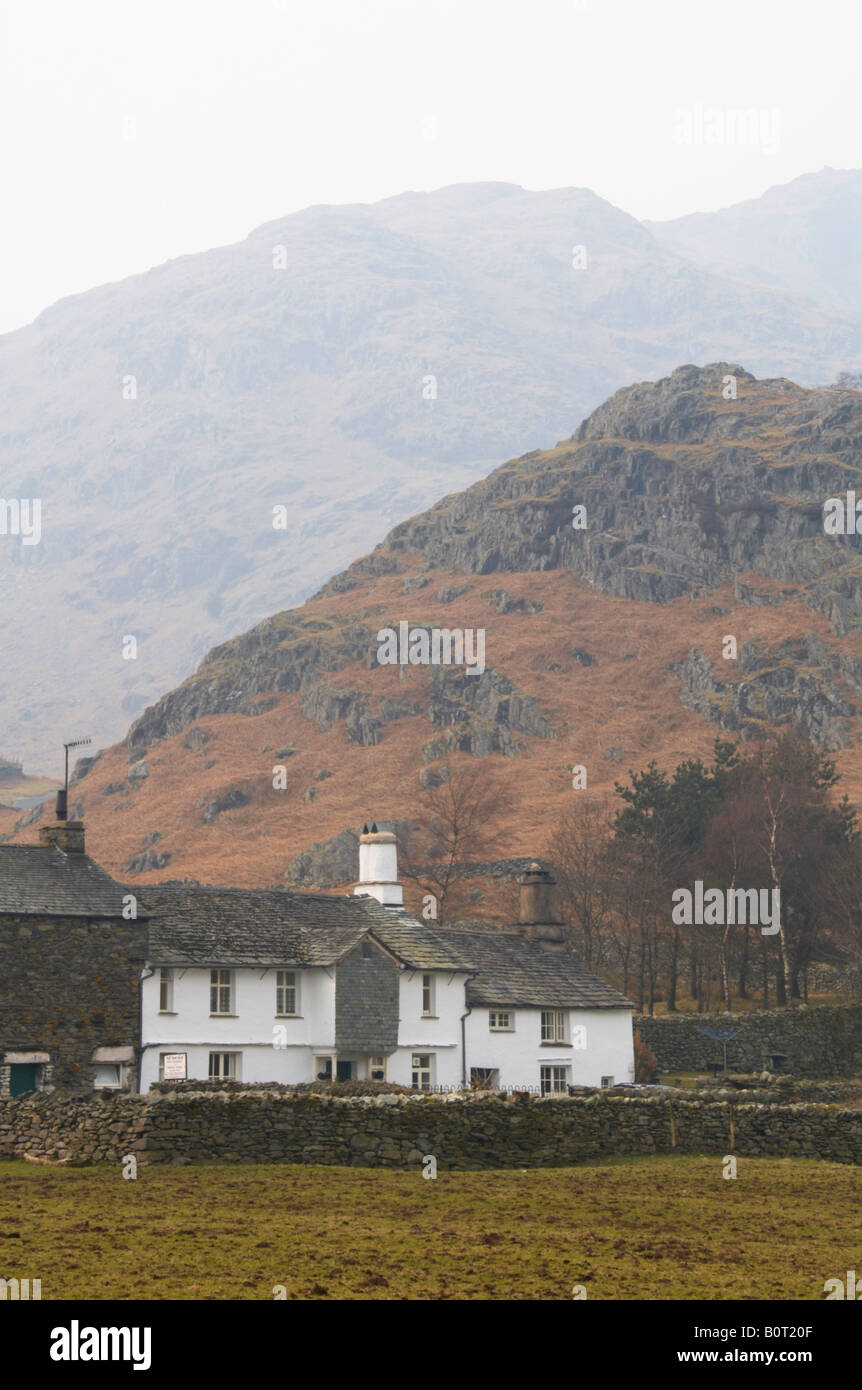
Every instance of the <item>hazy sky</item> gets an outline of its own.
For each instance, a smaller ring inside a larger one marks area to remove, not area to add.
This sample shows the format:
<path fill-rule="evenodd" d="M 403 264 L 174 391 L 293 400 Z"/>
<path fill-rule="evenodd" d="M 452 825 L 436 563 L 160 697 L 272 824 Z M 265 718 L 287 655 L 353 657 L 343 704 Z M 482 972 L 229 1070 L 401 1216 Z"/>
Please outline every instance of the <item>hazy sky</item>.
<path fill-rule="evenodd" d="M 331 0 L 0 0 L 0 332 L 22 326 L 57 298 L 149 268 L 169 258 L 240 239 L 260 223 L 314 203 L 364 201 L 465 180 L 506 180 L 534 189 L 585 185 L 637 217 L 663 218 L 726 206 L 811 170 L 862 166 L 858 60 L 862 45 L 862 6 L 855 0 L 754 0 L 728 6 L 695 0 Z M 702 108 L 745 108 L 779 115 L 777 148 L 732 144 L 681 144 L 672 137 L 675 111 L 695 111 Z"/>

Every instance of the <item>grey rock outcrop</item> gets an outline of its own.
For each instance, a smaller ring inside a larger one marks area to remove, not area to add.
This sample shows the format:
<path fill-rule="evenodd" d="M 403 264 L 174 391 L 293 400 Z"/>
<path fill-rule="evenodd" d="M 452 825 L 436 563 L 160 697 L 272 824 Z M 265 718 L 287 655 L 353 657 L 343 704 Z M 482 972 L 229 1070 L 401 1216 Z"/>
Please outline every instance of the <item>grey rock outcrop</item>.
<path fill-rule="evenodd" d="M 862 664 L 829 652 L 815 634 L 784 642 L 772 652 L 751 641 L 741 646 L 736 663 L 743 681 L 722 681 L 716 676 L 713 664 L 700 649 L 692 649 L 685 661 L 671 669 L 681 678 L 681 702 L 725 730 L 746 739 L 762 737 L 765 729 L 793 724 L 820 746 L 832 750 L 847 747 L 854 741 L 845 723 L 858 709 L 837 684 L 842 680 L 862 683 Z"/>

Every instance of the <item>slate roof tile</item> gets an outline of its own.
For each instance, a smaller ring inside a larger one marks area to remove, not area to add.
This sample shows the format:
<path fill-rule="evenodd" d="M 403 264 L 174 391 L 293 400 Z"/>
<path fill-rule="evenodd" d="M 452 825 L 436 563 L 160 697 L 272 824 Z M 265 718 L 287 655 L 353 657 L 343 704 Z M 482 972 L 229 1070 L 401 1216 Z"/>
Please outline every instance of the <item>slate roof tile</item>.
<path fill-rule="evenodd" d="M 150 916 L 150 958 L 155 964 L 233 966 L 249 965 L 295 967 L 333 965 L 370 932 L 401 961 L 413 968 L 458 968 L 461 960 L 421 923 L 405 914 L 390 913 L 370 896 L 316 894 L 278 890 L 242 890 L 180 885 L 154 885 L 141 890 Z"/>
<path fill-rule="evenodd" d="M 67 854 L 54 846 L 0 845 L 0 915 L 11 914 L 104 918 L 122 918 L 123 896 L 131 890 L 116 882 L 87 855 L 76 853 Z"/>
<path fill-rule="evenodd" d="M 467 983 L 468 1002 L 473 1005 L 523 1007 L 547 1007 L 593 1009 L 635 1007 L 624 995 L 581 966 L 576 957 L 564 952 L 550 951 L 512 931 L 441 929 L 440 934 L 476 972 L 476 977 Z"/>

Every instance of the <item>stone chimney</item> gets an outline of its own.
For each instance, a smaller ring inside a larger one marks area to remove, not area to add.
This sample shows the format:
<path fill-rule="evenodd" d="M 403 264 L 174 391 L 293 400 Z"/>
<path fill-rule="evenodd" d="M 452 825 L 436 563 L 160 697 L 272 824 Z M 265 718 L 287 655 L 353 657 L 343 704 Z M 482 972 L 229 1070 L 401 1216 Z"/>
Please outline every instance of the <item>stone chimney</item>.
<path fill-rule="evenodd" d="M 544 949 L 561 951 L 565 948 L 564 934 L 561 926 L 556 920 L 553 901 L 553 890 L 556 882 L 550 873 L 534 861 L 518 878 L 520 901 L 519 919 L 522 933 L 526 938 L 538 942 Z"/>
<path fill-rule="evenodd" d="M 66 820 L 67 794 L 64 789 L 57 792 L 56 809 L 56 822 L 40 828 L 39 833 L 40 842 L 44 845 L 56 847 L 68 854 L 85 854 L 85 833 L 83 821 L 70 821 Z"/>
<path fill-rule="evenodd" d="M 366 894 L 374 897 L 385 907 L 399 908 L 403 907 L 403 891 L 397 877 L 397 843 L 395 834 L 389 831 L 379 831 L 374 822 L 370 828 L 365 824 L 359 838 L 359 880 L 353 888 L 354 895 Z"/>

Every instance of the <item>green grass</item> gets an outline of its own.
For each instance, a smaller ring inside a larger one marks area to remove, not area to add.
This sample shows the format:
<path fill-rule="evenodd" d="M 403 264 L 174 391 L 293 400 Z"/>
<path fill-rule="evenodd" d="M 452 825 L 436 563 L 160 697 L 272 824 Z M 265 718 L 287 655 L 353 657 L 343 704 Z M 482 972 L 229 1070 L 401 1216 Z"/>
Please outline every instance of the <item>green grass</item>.
<path fill-rule="evenodd" d="M 852 1167 L 805 1160 L 739 1159 L 737 1180 L 725 1180 L 719 1156 L 638 1158 L 565 1168 L 439 1174 L 436 1180 L 424 1180 L 420 1172 L 284 1165 L 248 1166 L 211 1165 L 140 1169 L 137 1181 L 123 1181 L 120 1167 L 52 1168 L 17 1162 L 0 1163 L 0 1277 L 42 1278 L 42 1299 L 272 1299 L 274 1286 L 284 1284 L 288 1299 L 569 1300 L 574 1284 L 585 1284 L 590 1299 L 822 1299 L 824 1280 L 861 1266 L 860 1173 Z"/>

